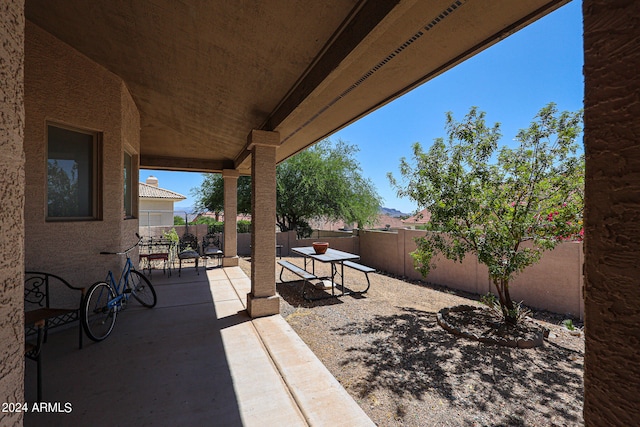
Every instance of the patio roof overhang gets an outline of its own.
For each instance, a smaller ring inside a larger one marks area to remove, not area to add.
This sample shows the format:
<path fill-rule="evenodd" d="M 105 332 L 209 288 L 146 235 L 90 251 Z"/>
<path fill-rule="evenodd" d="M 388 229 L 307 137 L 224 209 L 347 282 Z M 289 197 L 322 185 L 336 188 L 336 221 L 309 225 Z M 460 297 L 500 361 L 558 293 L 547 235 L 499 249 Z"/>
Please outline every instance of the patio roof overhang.
<path fill-rule="evenodd" d="M 280 132 L 281 144 L 277 151 L 277 162 L 283 160 L 454 66 L 571 0 L 489 0 L 480 2 L 467 0 L 400 1 L 342 0 L 263 2 L 236 2 L 220 0 L 207 2 L 178 2 L 174 0 L 150 0 L 94 2 L 83 0 L 27 0 L 25 11 L 28 19 L 122 78 L 133 96 L 141 115 L 140 168 L 218 172 L 226 168 L 250 174 L 250 153 L 247 149 L 247 136 L 253 128 Z"/>

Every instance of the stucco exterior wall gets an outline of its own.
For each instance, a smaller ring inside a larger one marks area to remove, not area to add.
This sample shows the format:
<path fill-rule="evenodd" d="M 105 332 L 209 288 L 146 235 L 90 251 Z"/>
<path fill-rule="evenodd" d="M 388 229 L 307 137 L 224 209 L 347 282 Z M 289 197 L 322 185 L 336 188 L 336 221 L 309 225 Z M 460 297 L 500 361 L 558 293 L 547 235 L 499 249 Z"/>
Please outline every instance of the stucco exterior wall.
<path fill-rule="evenodd" d="M 170 226 L 174 224 L 174 202 L 170 200 L 150 199 L 143 198 L 139 200 L 139 223 L 140 227 L 149 225 L 154 226 Z M 148 212 L 150 211 L 156 211 L 154 212 Z"/>
<path fill-rule="evenodd" d="M 640 1 L 583 0 L 584 24 L 585 128 L 586 183 L 585 212 L 585 328 L 586 333 L 584 418 L 586 426 L 623 426 L 638 425 L 640 418 L 640 292 L 640 103 L 640 38 L 638 32 L 640 17 Z"/>
<path fill-rule="evenodd" d="M 88 286 L 95 281 L 104 279 L 107 269 L 119 270 L 122 263 L 121 257 L 99 255 L 100 251 L 120 250 L 133 243 L 138 226 L 138 219 L 124 220 L 123 193 L 123 152 L 126 147 L 138 165 L 140 117 L 130 94 L 120 78 L 87 58 L 33 24 L 27 21 L 25 52 L 25 97 L 26 121 L 25 134 L 26 180 L 25 219 L 26 231 L 25 264 L 27 269 L 46 271 L 58 274 L 77 286 Z M 47 153 L 46 123 L 55 123 L 102 133 L 101 181 L 102 219 L 93 221 L 46 222 Z M 132 179 L 137 197 L 137 166 Z"/>
<path fill-rule="evenodd" d="M 24 66 L 24 6 L 22 1 L 0 2 L 0 38 L 3 42 L 0 48 L 0 95 L 3 99 L 0 106 L 0 212 L 0 402 L 24 402 L 24 336 L 22 332 L 24 327 L 23 303 L 24 195 L 24 167 L 23 144 L 25 115 L 23 102 L 24 96 L 23 74 Z M 0 425 L 7 426 L 22 425 L 23 415 L 19 413 L 11 413 L 0 411 Z"/>

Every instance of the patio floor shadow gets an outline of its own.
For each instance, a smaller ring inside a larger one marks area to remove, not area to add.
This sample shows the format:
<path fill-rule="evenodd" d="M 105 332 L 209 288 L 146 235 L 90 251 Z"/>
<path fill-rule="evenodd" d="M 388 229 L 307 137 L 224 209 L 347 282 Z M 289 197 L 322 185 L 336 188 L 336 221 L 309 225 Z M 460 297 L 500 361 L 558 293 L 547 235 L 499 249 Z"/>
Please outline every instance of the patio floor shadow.
<path fill-rule="evenodd" d="M 25 395 L 30 410 L 25 415 L 24 426 L 117 425 L 245 426 L 286 425 L 335 425 L 345 421 L 352 425 L 374 425 L 370 420 L 279 314 L 253 320 L 246 314 L 244 301 L 251 288 L 250 279 L 237 267 L 202 270 L 198 276 L 193 268 L 183 270 L 182 277 L 167 277 L 154 270 L 152 280 L 158 295 L 158 304 L 152 309 L 143 308 L 132 299 L 128 308 L 118 316 L 114 330 L 106 340 L 96 343 L 86 338 L 83 350 L 77 348 L 77 330 L 73 327 L 50 335 L 43 349 L 43 401 L 47 404 L 40 413 L 32 410 L 36 392 L 36 365 L 30 361 L 25 362 Z"/>
<path fill-rule="evenodd" d="M 166 425 L 198 426 L 333 425 L 346 421 L 351 425 L 373 425 L 366 415 L 279 315 L 253 320 L 245 312 L 244 300 L 250 289 L 250 281 L 238 267 L 210 269 L 196 276 L 194 269 L 184 269 L 181 277 L 168 278 L 154 270 L 152 279 L 158 295 L 158 303 L 154 309 L 143 308 L 132 299 L 128 308 L 118 316 L 113 332 L 104 342 L 95 343 L 86 338 L 83 350 L 77 348 L 77 329 L 71 328 L 52 334 L 43 350 L 43 401 L 50 404 L 43 413 L 31 411 L 36 392 L 35 362 L 25 361 L 25 394 L 30 410 L 25 416 L 24 426 L 127 425 L 145 426 Z"/>

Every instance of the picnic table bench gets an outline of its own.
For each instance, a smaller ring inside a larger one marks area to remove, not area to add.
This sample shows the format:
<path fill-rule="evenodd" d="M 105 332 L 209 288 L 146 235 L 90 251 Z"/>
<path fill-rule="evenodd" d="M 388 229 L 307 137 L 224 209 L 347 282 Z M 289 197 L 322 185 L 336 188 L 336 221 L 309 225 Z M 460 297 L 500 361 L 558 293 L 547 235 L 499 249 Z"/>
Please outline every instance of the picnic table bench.
<path fill-rule="evenodd" d="M 285 268 L 302 278 L 302 279 L 307 281 L 317 279 L 315 275 L 292 263 L 288 261 L 284 260 L 280 260 L 276 262 L 282 267 L 280 275 L 280 279 L 282 283 L 282 274 Z"/>
<path fill-rule="evenodd" d="M 361 292 L 363 293 L 367 292 L 370 287 L 370 280 L 368 274 L 372 272 L 375 272 L 375 269 L 367 266 L 356 263 L 352 261 L 345 261 L 344 260 L 343 265 L 362 272 L 364 273 L 367 281 L 367 288 L 363 291 Z"/>
<path fill-rule="evenodd" d="M 303 279 L 302 295 L 305 300 L 309 301 L 347 295 L 356 293 L 361 294 L 366 293 L 370 287 L 370 280 L 368 274 L 375 271 L 373 268 L 353 262 L 353 260 L 357 260 L 360 256 L 336 250 L 330 249 L 324 254 L 316 254 L 312 247 L 302 247 L 300 248 L 292 248 L 293 252 L 297 253 L 305 257 L 304 267 L 300 267 L 286 260 L 281 260 L 277 262 L 282 268 L 280 274 L 280 281 L 284 283 L 282 276 L 285 268 L 302 279 Z M 346 266 L 364 273 L 367 281 L 367 286 L 364 290 L 355 292 L 345 290 L 344 281 L 344 267 Z M 314 298 L 307 296 L 306 289 L 311 280 L 317 280 L 324 280 L 329 278 L 331 286 L 331 294 Z M 319 277 L 315 275 L 315 260 L 325 263 L 331 263 L 331 276 L 327 277 Z M 342 291 L 339 295 L 335 293 L 336 280 L 336 276 L 340 276 L 341 279 L 339 285 Z M 311 272 L 307 270 L 307 260 L 309 257 L 312 261 L 312 267 Z"/>
<path fill-rule="evenodd" d="M 280 282 L 284 283 L 282 276 L 285 268 L 295 274 L 304 280 L 302 291 L 302 295 L 305 300 L 310 300 L 306 295 L 306 286 L 307 284 L 311 285 L 310 280 L 318 279 L 318 277 L 302 268 L 288 261 L 284 260 L 280 260 L 276 262 L 282 267 L 280 274 Z"/>

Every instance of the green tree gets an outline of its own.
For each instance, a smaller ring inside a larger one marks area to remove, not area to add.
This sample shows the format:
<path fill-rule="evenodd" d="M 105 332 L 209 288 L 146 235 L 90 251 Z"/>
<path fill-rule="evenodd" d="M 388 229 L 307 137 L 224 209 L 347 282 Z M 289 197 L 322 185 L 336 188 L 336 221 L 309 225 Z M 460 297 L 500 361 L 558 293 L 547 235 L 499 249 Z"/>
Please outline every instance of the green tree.
<path fill-rule="evenodd" d="M 355 155 L 358 151 L 357 147 L 340 141 L 334 145 L 328 140 L 324 140 L 310 148 L 301 152 L 278 165 L 276 170 L 277 184 L 276 222 L 281 231 L 296 230 L 301 236 L 310 234 L 309 221 L 314 218 L 325 217 L 331 220 L 343 220 L 349 223 L 356 222 L 362 226 L 373 223 L 377 217 L 381 201 L 371 181 L 363 177 Z M 207 210 L 218 213 L 222 211 L 224 206 L 223 178 L 218 174 L 208 174 L 205 178 L 201 186 L 191 191 L 195 198 L 197 210 Z M 241 176 L 238 182 L 238 213 L 251 213 L 251 177 Z"/>
<path fill-rule="evenodd" d="M 186 223 L 184 218 L 180 216 L 176 215 L 175 217 L 174 215 L 174 225 L 185 225 Z"/>
<path fill-rule="evenodd" d="M 47 189 L 48 195 L 48 216 L 53 217 L 69 217 L 78 216 L 80 208 L 79 204 L 78 171 L 78 164 L 74 161 L 69 168 L 69 162 L 62 161 L 61 164 L 56 160 L 49 159 L 48 164 L 48 185 Z"/>
<path fill-rule="evenodd" d="M 575 235 L 581 231 L 584 190 L 584 155 L 576 155 L 578 147 L 576 141 L 581 132 L 582 112 L 558 112 L 555 105 L 551 103 L 540 110 L 528 128 L 520 130 L 515 139 L 519 144 L 518 148 L 498 147 L 500 137 L 499 124 L 489 127 L 485 124 L 485 114 L 472 107 L 462 122 L 457 122 L 449 112 L 446 117 L 447 142 L 438 138 L 425 154 L 418 142 L 413 146 L 415 167 L 402 158 L 400 168 L 405 185 L 399 185 L 389 173 L 389 178 L 399 196 L 407 196 L 430 211 L 431 217 L 428 228 L 431 232 L 417 240 L 417 250 L 412 253 L 418 270 L 424 275 L 428 274 L 434 256 L 439 253 L 454 261 L 461 261 L 467 253 L 475 254 L 480 262 L 488 267 L 490 279 L 497 291 L 500 309 L 507 323 L 517 323 L 519 306 L 512 301 L 509 290 L 509 282 L 527 267 L 539 261 L 543 251 L 554 248 L 561 240 Z"/>
<path fill-rule="evenodd" d="M 359 164 L 355 158 L 358 148 L 341 141 L 334 144 L 328 140 L 324 140 L 288 159 L 277 166 L 277 192 L 276 221 L 281 231 L 308 229 L 308 221 L 314 218 L 325 217 L 331 220 L 343 220 L 348 223 L 355 222 L 362 226 L 373 223 L 377 217 L 381 201 L 372 182 L 362 176 Z"/>
<path fill-rule="evenodd" d="M 216 216 L 216 221 L 219 221 L 219 214 L 224 211 L 224 180 L 220 174 L 205 174 L 203 182 L 200 187 L 191 189 L 191 193 L 195 198 L 195 209 L 201 212 L 206 211 L 213 212 Z M 240 176 L 238 180 L 238 206 L 237 204 L 238 213 L 245 214 L 251 213 L 251 178 L 248 176 Z"/>
<path fill-rule="evenodd" d="M 237 223 L 237 232 L 240 233 L 250 233 L 251 231 L 251 221 L 247 220 L 238 220 Z"/>

